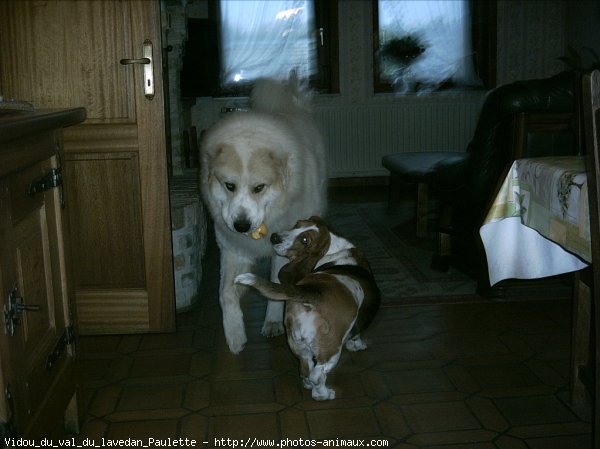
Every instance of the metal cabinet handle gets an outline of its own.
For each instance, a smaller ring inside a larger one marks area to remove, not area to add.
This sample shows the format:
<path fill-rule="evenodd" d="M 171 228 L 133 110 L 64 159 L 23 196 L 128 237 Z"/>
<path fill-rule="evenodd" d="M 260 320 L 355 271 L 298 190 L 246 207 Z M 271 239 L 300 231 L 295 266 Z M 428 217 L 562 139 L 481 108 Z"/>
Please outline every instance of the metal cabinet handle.
<path fill-rule="evenodd" d="M 5 329 L 5 334 L 9 336 L 13 336 L 15 332 L 15 329 L 21 322 L 20 314 L 25 311 L 40 311 L 41 307 L 37 305 L 28 305 L 23 303 L 23 299 L 19 294 L 16 283 L 10 291 L 9 290 L 8 298 L 3 308 Z"/>
<path fill-rule="evenodd" d="M 153 46 L 151 41 L 147 39 L 143 44 L 143 57 L 136 59 L 125 58 L 120 60 L 120 64 L 125 65 L 140 64 L 144 65 L 144 93 L 147 99 L 152 100 L 155 94 L 153 70 Z"/>

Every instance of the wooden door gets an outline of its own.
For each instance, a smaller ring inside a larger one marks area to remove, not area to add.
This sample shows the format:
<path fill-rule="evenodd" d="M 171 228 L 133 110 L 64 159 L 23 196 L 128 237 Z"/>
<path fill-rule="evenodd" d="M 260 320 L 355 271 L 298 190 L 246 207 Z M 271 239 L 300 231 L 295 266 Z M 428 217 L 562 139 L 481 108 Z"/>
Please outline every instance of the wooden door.
<path fill-rule="evenodd" d="M 142 0 L 22 1 L 0 1 L 0 84 L 4 96 L 30 101 L 38 108 L 86 107 L 88 119 L 81 125 L 65 130 L 65 182 L 69 211 L 78 331 L 84 334 L 174 331 L 175 316 L 164 116 L 159 2 Z M 154 97 L 145 96 L 144 64 L 121 65 L 120 59 L 142 59 L 144 42 L 152 44 L 151 61 L 153 68 Z"/>
<path fill-rule="evenodd" d="M 0 205 L 2 213 L 0 219 L 0 283 L 4 297 L 5 326 L 1 336 L 3 369 L 5 377 L 2 384 L 6 403 L 3 421 L 11 424 L 19 434 L 34 438 L 60 435 L 63 414 L 71 401 L 76 408 L 73 360 L 71 315 L 69 305 L 69 291 L 63 222 L 59 189 L 55 188 L 32 195 L 28 194 L 31 183 L 39 179 L 57 164 L 55 157 L 31 166 L 24 170 L 0 180 Z M 43 139 L 33 145 L 44 144 Z M 76 417 L 71 423 L 77 424 Z"/>

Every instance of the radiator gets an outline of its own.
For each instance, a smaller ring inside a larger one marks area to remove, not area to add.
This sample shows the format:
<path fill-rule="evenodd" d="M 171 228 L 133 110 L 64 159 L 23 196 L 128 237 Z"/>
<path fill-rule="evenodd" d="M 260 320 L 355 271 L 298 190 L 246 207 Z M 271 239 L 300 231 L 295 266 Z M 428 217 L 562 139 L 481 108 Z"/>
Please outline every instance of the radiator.
<path fill-rule="evenodd" d="M 314 110 L 318 122 L 324 135 L 327 148 L 329 173 L 330 178 L 388 175 L 388 171 L 381 167 L 381 156 L 391 153 L 421 151 L 464 151 L 473 134 L 481 104 L 481 96 L 473 95 L 459 101 L 446 99 L 434 102 L 416 101 L 361 105 L 317 105 Z"/>

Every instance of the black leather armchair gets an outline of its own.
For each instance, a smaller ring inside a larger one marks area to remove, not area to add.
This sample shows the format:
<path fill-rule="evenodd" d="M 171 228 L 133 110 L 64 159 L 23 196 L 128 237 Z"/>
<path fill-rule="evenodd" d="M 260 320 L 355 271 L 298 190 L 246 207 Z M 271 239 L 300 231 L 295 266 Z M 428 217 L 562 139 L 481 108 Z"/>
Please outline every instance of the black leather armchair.
<path fill-rule="evenodd" d="M 448 243 L 451 239 L 451 260 L 481 279 L 481 274 L 487 280 L 487 273 L 478 231 L 501 182 L 515 158 L 575 154 L 579 151 L 575 92 L 577 76 L 575 72 L 563 72 L 550 78 L 520 81 L 498 87 L 488 93 L 483 104 L 473 137 L 462 157 L 457 153 L 450 153 L 447 161 L 439 160 L 439 151 L 435 158 L 429 153 L 411 153 L 405 156 L 400 154 L 384 156 L 382 163 L 392 174 L 402 177 L 406 174 L 406 158 L 422 157 L 419 181 L 428 183 L 429 193 L 436 193 L 445 212 L 440 214 L 438 229 L 438 253 L 434 256 L 433 265 L 438 268 L 444 268 L 449 258 Z"/>

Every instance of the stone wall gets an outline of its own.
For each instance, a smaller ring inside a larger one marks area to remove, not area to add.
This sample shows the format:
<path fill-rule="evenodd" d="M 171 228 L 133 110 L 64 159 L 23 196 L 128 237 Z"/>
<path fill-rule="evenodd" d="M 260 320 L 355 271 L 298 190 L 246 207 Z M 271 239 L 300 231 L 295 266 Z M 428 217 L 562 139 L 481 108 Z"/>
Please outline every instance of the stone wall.
<path fill-rule="evenodd" d="M 200 294 L 200 283 L 202 279 L 202 258 L 205 252 L 207 236 L 207 222 L 204 207 L 200 198 L 196 170 L 186 170 L 180 175 L 173 178 L 171 182 L 171 202 L 172 234 L 176 299 L 176 311 L 181 312 L 187 310 L 195 304 Z"/>
<path fill-rule="evenodd" d="M 207 232 L 207 223 L 206 214 L 200 196 L 198 181 L 198 168 L 186 168 L 185 146 L 191 144 L 189 140 L 191 133 L 189 107 L 180 97 L 180 73 L 184 47 L 187 35 L 188 2 L 179 0 L 165 0 L 161 2 L 162 9 L 163 51 L 165 66 L 165 93 L 167 100 L 167 128 L 169 140 L 168 156 L 170 164 L 170 191 L 176 310 L 182 312 L 192 307 L 201 295 L 200 288 L 202 277 L 202 259 L 206 248 Z"/>

